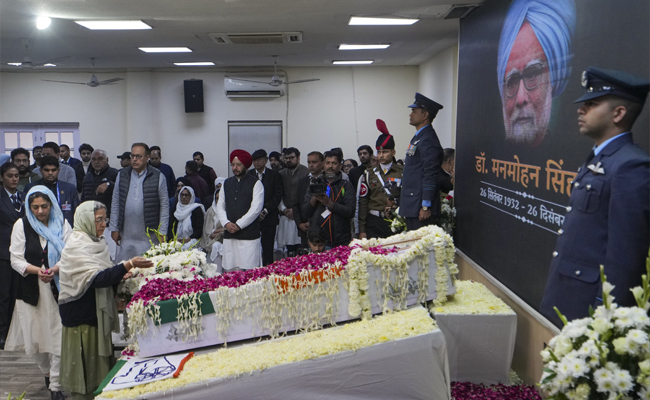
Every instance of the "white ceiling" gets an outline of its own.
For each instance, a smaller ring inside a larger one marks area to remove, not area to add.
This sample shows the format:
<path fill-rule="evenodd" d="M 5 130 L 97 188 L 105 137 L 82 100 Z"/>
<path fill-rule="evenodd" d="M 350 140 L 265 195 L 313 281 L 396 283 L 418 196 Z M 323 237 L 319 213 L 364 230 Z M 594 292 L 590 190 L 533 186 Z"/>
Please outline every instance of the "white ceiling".
<path fill-rule="evenodd" d="M 445 20 L 441 17 L 451 8 L 450 0 L 151 0 L 1 0 L 0 5 L 0 63 L 21 62 L 25 54 L 20 40 L 28 37 L 31 41 L 29 55 L 35 63 L 66 56 L 71 57 L 54 67 L 36 70 L 90 70 L 90 57 L 95 57 L 98 70 L 125 70 L 178 69 L 172 62 L 211 61 L 219 67 L 251 67 L 272 65 L 272 55 L 280 55 L 279 66 L 296 67 L 331 66 L 331 60 L 374 59 L 374 65 L 385 66 L 418 65 L 440 51 L 458 42 L 458 20 Z M 303 32 L 303 43 L 292 44 L 250 45 L 218 45 L 208 37 L 210 33 L 295 32 Z M 140 19 L 152 26 L 151 30 L 129 31 L 91 31 L 72 21 L 86 19 Z M 384 16 L 420 18 L 419 22 L 410 26 L 347 26 L 348 20 L 352 16 Z M 387 50 L 341 51 L 336 48 L 341 43 L 391 43 Z M 188 46 L 193 53 L 161 54 L 146 54 L 137 48 L 157 46 Z M 45 30 L 36 30 L 35 18 L 38 14 L 52 17 L 52 25 Z M 3 65 L 0 69 L 7 71 L 20 69 Z M 478 4 L 484 0 L 472 0 Z"/>

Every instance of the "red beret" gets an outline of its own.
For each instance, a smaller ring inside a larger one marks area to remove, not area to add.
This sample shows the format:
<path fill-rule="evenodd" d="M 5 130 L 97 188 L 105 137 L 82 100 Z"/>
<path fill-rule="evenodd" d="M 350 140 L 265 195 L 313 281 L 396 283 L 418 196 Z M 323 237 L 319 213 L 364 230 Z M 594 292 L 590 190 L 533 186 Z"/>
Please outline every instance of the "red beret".
<path fill-rule="evenodd" d="M 238 159 L 244 166 L 247 170 L 252 164 L 252 158 L 251 154 L 245 151 L 240 149 L 236 149 L 231 152 L 230 157 L 230 163 L 232 163 L 234 159 L 235 158 L 239 158 Z"/>

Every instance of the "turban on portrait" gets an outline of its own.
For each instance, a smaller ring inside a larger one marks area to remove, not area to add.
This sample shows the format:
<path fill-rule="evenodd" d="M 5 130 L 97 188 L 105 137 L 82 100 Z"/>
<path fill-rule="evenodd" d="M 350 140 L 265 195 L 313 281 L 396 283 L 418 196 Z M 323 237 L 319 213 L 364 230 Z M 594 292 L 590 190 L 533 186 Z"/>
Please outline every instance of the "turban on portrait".
<path fill-rule="evenodd" d="M 232 151 L 229 159 L 231 164 L 233 162 L 234 158 L 238 158 L 238 159 L 244 166 L 247 170 L 252 164 L 252 155 L 245 151 L 240 149 L 235 149 L 237 150 Z"/>
<path fill-rule="evenodd" d="M 504 79 L 509 56 L 513 45 L 521 27 L 525 21 L 529 22 L 546 56 L 548 62 L 553 98 L 562 93 L 566 86 L 571 71 L 569 64 L 571 56 L 571 40 L 575 30 L 576 20 L 576 12 L 574 0 L 514 0 L 509 9 L 504 22 L 499 44 L 497 69 L 499 89 L 503 99 L 503 91 Z"/>

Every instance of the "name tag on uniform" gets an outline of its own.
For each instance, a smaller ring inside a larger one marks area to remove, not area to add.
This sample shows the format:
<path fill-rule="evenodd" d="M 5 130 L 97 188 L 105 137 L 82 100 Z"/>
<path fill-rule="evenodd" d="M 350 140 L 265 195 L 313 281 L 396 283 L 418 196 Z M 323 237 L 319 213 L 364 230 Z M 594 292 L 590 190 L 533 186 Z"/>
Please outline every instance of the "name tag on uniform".
<path fill-rule="evenodd" d="M 71 204 L 66 203 L 61 205 L 62 211 L 71 211 L 72 209 Z"/>

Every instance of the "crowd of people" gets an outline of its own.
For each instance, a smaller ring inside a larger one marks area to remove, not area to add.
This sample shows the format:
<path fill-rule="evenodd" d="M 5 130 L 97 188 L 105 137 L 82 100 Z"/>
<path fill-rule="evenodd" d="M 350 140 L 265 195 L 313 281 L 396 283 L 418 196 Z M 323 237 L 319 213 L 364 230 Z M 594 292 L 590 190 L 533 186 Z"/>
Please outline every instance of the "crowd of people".
<path fill-rule="evenodd" d="M 442 106 L 417 93 L 410 121 L 417 131 L 403 161 L 396 159 L 395 141 L 381 119 L 376 122 L 381 133 L 374 148 L 365 144 L 357 149 L 358 160 L 345 159 L 341 147 L 305 154 L 293 146 L 279 152 L 260 149 L 251 153 L 235 149 L 229 156 L 233 177 L 218 177 L 214 169 L 204 163 L 204 154 L 198 151 L 185 163 L 184 176 L 176 178 L 173 168 L 163 162 L 162 148 L 134 142 L 129 151 L 119 155 L 120 170 L 110 166 L 107 152 L 84 142 L 78 149 L 79 160 L 71 156 L 70 146 L 49 142 L 31 149 L 15 148 L 7 160 L 0 159 L 0 294 L 0 349 L 23 350 L 32 356 L 44 375 L 53 399 L 63 399 L 62 389 L 70 391 L 74 398 L 88 398 L 112 366 L 110 332 L 118 329 L 113 288 L 133 267 L 149 268 L 152 262 L 140 257 L 152 244 L 176 238 L 184 247 L 205 250 L 209 261 L 219 264 L 223 271 L 256 268 L 283 257 L 325 250 L 350 243 L 353 238 L 390 237 L 390 219 L 401 205 L 410 229 L 436 222 L 440 209 L 437 187 L 453 187 L 453 162 L 450 176 L 443 171 L 443 151 L 430 123 Z M 405 177 L 410 167 L 412 176 Z"/>

